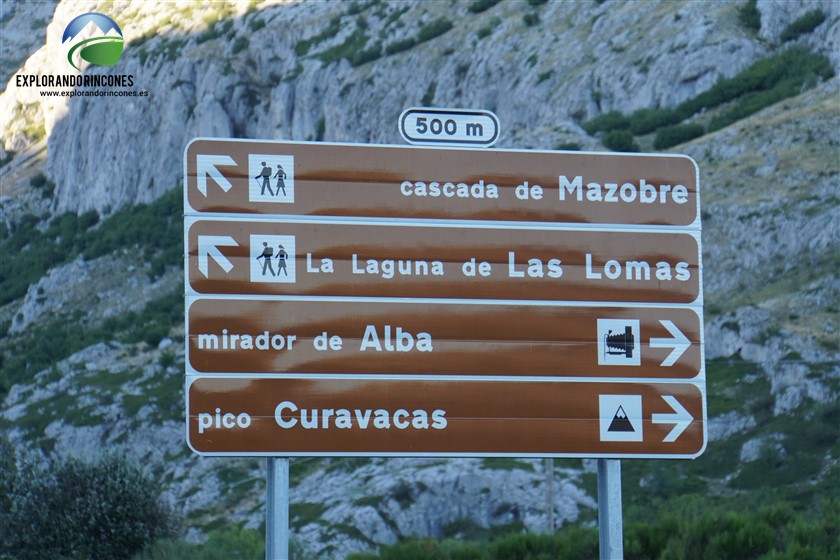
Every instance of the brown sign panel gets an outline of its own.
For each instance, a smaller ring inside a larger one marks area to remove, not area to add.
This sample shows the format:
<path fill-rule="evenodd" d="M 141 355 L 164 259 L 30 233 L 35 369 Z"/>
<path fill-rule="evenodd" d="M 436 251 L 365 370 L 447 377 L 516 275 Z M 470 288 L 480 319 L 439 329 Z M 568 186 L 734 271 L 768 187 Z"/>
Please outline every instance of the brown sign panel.
<path fill-rule="evenodd" d="M 227 139 L 197 139 L 188 144 L 185 155 L 186 213 L 237 213 L 312 216 L 345 216 L 584 223 L 595 224 L 698 225 L 698 169 L 692 158 L 681 155 L 450 149 L 396 146 L 250 141 Z"/>
<path fill-rule="evenodd" d="M 197 293 L 217 294 L 435 298 L 616 302 L 693 303 L 700 296 L 700 246 L 694 234 L 669 232 L 483 228 L 451 226 L 370 224 L 294 223 L 260 220 L 240 221 L 210 219 L 188 221 L 188 285 Z"/>
<path fill-rule="evenodd" d="M 690 383 L 621 383 L 544 381 L 422 380 L 261 378 L 197 378 L 188 378 L 188 442 L 196 453 L 214 455 L 333 455 L 426 456 L 505 455 L 692 458 L 700 455 L 705 445 L 704 405 L 701 389 Z"/>
<path fill-rule="evenodd" d="M 698 313 L 690 308 L 555 306 L 381 302 L 281 300 L 205 299 L 189 298 L 187 330 L 189 368 L 199 373 L 276 373 L 373 374 L 389 377 L 411 374 L 476 376 L 485 375 L 571 377 L 690 379 L 700 374 L 703 348 Z"/>

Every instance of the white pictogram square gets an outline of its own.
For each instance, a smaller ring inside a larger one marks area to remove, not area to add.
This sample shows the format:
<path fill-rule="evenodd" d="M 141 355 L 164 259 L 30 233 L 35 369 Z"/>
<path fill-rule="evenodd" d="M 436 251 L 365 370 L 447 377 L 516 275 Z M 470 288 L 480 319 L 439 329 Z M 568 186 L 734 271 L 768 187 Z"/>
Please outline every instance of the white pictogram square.
<path fill-rule="evenodd" d="M 248 183 L 249 187 L 249 201 L 271 203 L 293 203 L 295 183 L 294 157 L 290 155 L 250 154 L 248 167 L 249 171 Z"/>
<path fill-rule="evenodd" d="M 296 279 L 295 236 L 289 235 L 250 235 L 250 282 L 285 283 L 294 283 Z"/>
<path fill-rule="evenodd" d="M 640 321 L 636 319 L 598 319 L 597 320 L 598 342 L 598 365 L 618 365 L 637 366 L 641 365 Z"/>
<path fill-rule="evenodd" d="M 642 395 L 599 395 L 600 441 L 643 442 L 642 399 Z"/>

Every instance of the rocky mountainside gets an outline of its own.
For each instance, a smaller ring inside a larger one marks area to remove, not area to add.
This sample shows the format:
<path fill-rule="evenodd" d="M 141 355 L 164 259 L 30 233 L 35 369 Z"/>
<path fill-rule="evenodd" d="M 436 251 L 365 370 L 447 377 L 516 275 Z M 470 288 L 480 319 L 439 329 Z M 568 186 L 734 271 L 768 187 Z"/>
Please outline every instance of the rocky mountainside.
<path fill-rule="evenodd" d="M 123 450 L 142 461 L 164 482 L 169 500 L 185 515 L 187 538 L 198 539 L 220 524 L 239 523 L 258 529 L 263 519 L 264 463 L 256 459 L 198 458 L 184 446 L 180 180 L 184 147 L 193 136 L 398 143 L 397 116 L 408 106 L 474 107 L 496 111 L 502 125 L 501 148 L 605 150 L 609 137 L 591 124 L 612 111 L 631 117 L 639 109 L 674 110 L 792 48 L 824 59 L 835 75 L 840 67 L 840 7 L 833 1 L 684 2 L 422 1 L 166 3 L 132 2 L 4 3 L 0 14 L 4 91 L 0 97 L 2 249 L 0 430 L 24 456 L 96 456 L 104 449 Z M 643 504 L 687 492 L 723 496 L 783 487 L 789 496 L 837 492 L 840 456 L 840 197 L 840 79 L 822 72 L 795 83 L 795 91 L 716 128 L 710 123 L 759 95 L 753 91 L 692 113 L 684 121 L 702 125 L 705 133 L 667 150 L 693 156 L 701 172 L 709 446 L 696 461 L 626 461 L 625 502 Z M 307 556 L 338 557 L 410 536 L 471 536 L 481 529 L 544 531 L 547 521 L 546 464 L 538 460 L 293 459 L 292 534 Z M 116 68 L 90 68 L 88 74 L 130 74 L 144 98 L 42 97 L 42 88 L 18 85 L 14 75 L 68 72 L 60 36 L 71 19 L 89 10 L 108 14 L 120 24 L 127 45 Z M 555 524 L 592 523 L 595 508 L 594 469 L 590 461 L 566 460 L 553 464 Z M 653 150 L 653 130 L 633 134 L 642 149 Z M 822 12 L 822 21 L 797 33 L 804 15 Z M 743 15 L 754 5 L 759 24 Z"/>

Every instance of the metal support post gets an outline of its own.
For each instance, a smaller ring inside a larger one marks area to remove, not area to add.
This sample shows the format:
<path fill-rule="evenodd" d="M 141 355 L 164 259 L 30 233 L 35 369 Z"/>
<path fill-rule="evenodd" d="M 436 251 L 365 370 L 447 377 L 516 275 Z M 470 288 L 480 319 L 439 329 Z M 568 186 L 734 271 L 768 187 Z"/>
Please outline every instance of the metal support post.
<path fill-rule="evenodd" d="M 597 459 L 598 498 L 599 530 L 599 540 L 600 560 L 623 560 L 623 537 L 621 491 L 621 475 L 620 460 L 612 459 Z"/>
<path fill-rule="evenodd" d="M 266 560 L 289 560 L 289 458 L 269 457 L 266 462 Z"/>
<path fill-rule="evenodd" d="M 547 512 L 547 532 L 552 535 L 555 531 L 554 510 L 554 462 L 553 458 L 545 458 L 544 463 L 544 467 L 546 472 L 547 496 L 547 502 L 546 506 Z"/>

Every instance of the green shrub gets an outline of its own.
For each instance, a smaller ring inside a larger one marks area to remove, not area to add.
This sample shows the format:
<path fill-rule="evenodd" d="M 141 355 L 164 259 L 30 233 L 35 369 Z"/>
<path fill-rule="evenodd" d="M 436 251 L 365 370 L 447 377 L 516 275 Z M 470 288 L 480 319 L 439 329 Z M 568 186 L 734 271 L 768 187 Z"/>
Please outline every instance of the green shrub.
<path fill-rule="evenodd" d="M 352 66 L 356 67 L 372 61 L 376 60 L 382 56 L 382 42 L 376 42 L 373 46 L 367 49 L 363 49 L 353 54 L 349 60 Z"/>
<path fill-rule="evenodd" d="M 231 30 L 234 22 L 231 20 L 227 20 L 223 22 L 219 21 L 215 23 L 196 38 L 197 45 L 208 41 L 217 39 L 228 34 Z"/>
<path fill-rule="evenodd" d="M 710 109 L 753 92 L 770 91 L 779 88 L 777 92 L 767 98 L 769 103 L 781 100 L 782 89 L 787 96 L 798 94 L 800 88 L 819 79 L 828 79 L 834 75 L 833 68 L 828 58 L 823 55 L 814 54 L 801 47 L 794 47 L 775 55 L 758 61 L 732 78 L 719 80 L 712 88 L 679 105 L 677 111 L 687 117 L 705 109 Z"/>
<path fill-rule="evenodd" d="M 681 121 L 687 116 L 676 110 L 667 108 L 660 108 L 654 109 L 646 108 L 635 111 L 629 118 L 629 129 L 635 135 L 642 135 L 650 133 L 662 127 L 675 124 Z"/>
<path fill-rule="evenodd" d="M 539 6 L 544 4 L 548 2 L 548 0 L 527 0 L 529 5 L 533 7 Z"/>
<path fill-rule="evenodd" d="M 247 37 L 241 36 L 237 37 L 233 44 L 231 54 L 235 55 L 244 50 L 248 49 L 249 45 L 249 41 Z"/>
<path fill-rule="evenodd" d="M 3 512 L 4 538 L 0 545 L 3 554 L 21 560 L 52 558 L 92 558 L 127 559 L 142 549 L 145 544 L 174 534 L 175 524 L 173 513 L 160 501 L 160 491 L 156 484 L 140 467 L 117 455 L 107 455 L 90 464 L 74 459 L 66 459 L 48 467 L 25 467 L 13 475 L 12 489 L 8 499 L 11 507 Z"/>
<path fill-rule="evenodd" d="M 759 31 L 761 26 L 760 15 L 756 5 L 756 0 L 748 0 L 739 10 L 738 17 L 741 24 L 747 29 L 757 32 Z"/>
<path fill-rule="evenodd" d="M 348 60 L 352 65 L 352 59 L 358 52 L 362 51 L 369 40 L 369 38 L 366 34 L 364 29 L 358 28 L 341 44 L 327 49 L 314 55 L 325 64 L 329 64 L 343 58 Z"/>
<path fill-rule="evenodd" d="M 810 33 L 826 20 L 826 14 L 821 9 L 816 9 L 808 12 L 787 26 L 783 31 L 780 37 L 782 42 L 786 42 L 797 39 L 801 35 Z"/>
<path fill-rule="evenodd" d="M 16 154 L 16 152 L 12 150 L 6 150 L 6 154 L 4 157 L 0 158 L 0 168 L 4 167 L 6 165 L 11 162 Z"/>
<path fill-rule="evenodd" d="M 326 126 L 325 117 L 321 116 L 316 124 L 315 141 L 319 142 L 323 141 L 325 136 Z"/>
<path fill-rule="evenodd" d="M 416 38 L 410 37 L 402 40 L 398 40 L 388 44 L 385 48 L 386 55 L 391 55 L 408 50 L 414 47 L 417 43 Z"/>
<path fill-rule="evenodd" d="M 310 38 L 299 41 L 294 48 L 295 54 L 300 57 L 307 55 L 313 45 L 317 44 L 327 39 L 335 36 L 341 29 L 341 16 L 337 15 L 332 18 L 326 28 L 319 34 Z"/>
<path fill-rule="evenodd" d="M 421 100 L 421 105 L 428 107 L 433 104 L 437 86 L 437 82 L 432 81 L 428 86 L 426 91 L 423 96 Z"/>
<path fill-rule="evenodd" d="M 796 95 L 819 81 L 831 78 L 834 74 L 833 68 L 827 57 L 812 53 L 802 47 L 796 47 L 758 61 L 732 78 L 721 78 L 712 88 L 682 103 L 676 109 L 640 109 L 627 117 L 616 111 L 604 114 L 581 125 L 590 134 L 627 129 L 634 135 L 646 134 L 667 126 L 676 124 L 696 113 L 736 100 L 735 105 L 711 120 L 708 130 L 713 131 L 739 120 L 783 99 Z"/>
<path fill-rule="evenodd" d="M 800 511 L 775 499 L 773 506 L 752 508 L 737 496 L 722 504 L 705 495 L 695 495 L 695 507 L 670 509 L 659 517 L 644 522 L 630 521 L 625 523 L 624 540 L 625 557 L 629 559 L 654 559 L 687 560 L 691 559 L 738 560 L 757 558 L 768 560 L 813 560 L 837 557 L 840 552 L 840 501 L 834 498 L 809 506 L 808 510 Z M 381 548 L 378 554 L 371 553 L 351 554 L 347 560 L 413 560 L 417 559 L 452 560 L 512 560 L 584 559 L 597 558 L 599 554 L 598 529 L 593 527 L 562 527 L 554 534 L 514 533 L 476 542 L 450 539 L 436 540 L 428 539 L 410 540 Z"/>
<path fill-rule="evenodd" d="M 473 13 L 480 13 L 489 9 L 494 6 L 500 2 L 500 0 L 473 0 L 468 6 L 468 10 Z"/>
<path fill-rule="evenodd" d="M 262 18 L 254 18 L 249 21 L 248 26 L 251 31 L 255 32 L 265 27 L 266 23 Z"/>
<path fill-rule="evenodd" d="M 453 24 L 445 18 L 439 18 L 432 21 L 422 27 L 418 33 L 417 43 L 421 43 L 430 40 L 447 32 L 453 28 Z"/>
<path fill-rule="evenodd" d="M 634 136 L 627 130 L 612 130 L 605 133 L 601 139 L 604 146 L 613 151 L 622 152 L 636 152 L 640 151 L 640 148 L 636 142 Z"/>
<path fill-rule="evenodd" d="M 630 124 L 629 119 L 618 111 L 610 111 L 582 124 L 585 131 L 591 134 L 601 131 L 605 132 L 609 131 L 629 128 Z"/>
<path fill-rule="evenodd" d="M 673 146 L 687 142 L 704 134 L 705 130 L 703 126 L 699 124 L 681 124 L 662 128 L 657 131 L 654 141 L 654 148 L 658 150 L 666 149 Z"/>
<path fill-rule="evenodd" d="M 712 119 L 708 126 L 708 131 L 714 131 L 753 114 L 780 101 L 797 95 L 805 89 L 812 87 L 819 81 L 831 78 L 834 74 L 830 61 L 825 56 L 812 54 L 800 49 L 796 48 L 788 51 L 777 59 L 784 69 L 776 75 L 776 82 L 762 82 L 762 89 L 742 95 L 732 107 Z"/>
<path fill-rule="evenodd" d="M 532 27 L 540 23 L 540 19 L 538 13 L 529 13 L 524 15 L 523 16 L 523 23 L 528 27 Z"/>
<path fill-rule="evenodd" d="M 45 176 L 43 172 L 39 172 L 39 173 L 31 177 L 29 182 L 30 186 L 41 191 L 42 198 L 52 198 L 56 185 Z"/>

